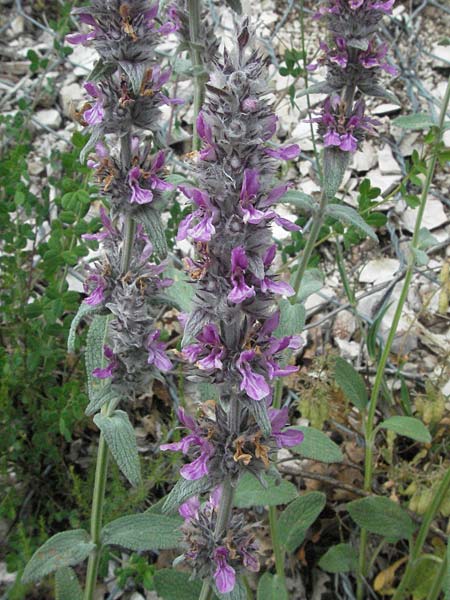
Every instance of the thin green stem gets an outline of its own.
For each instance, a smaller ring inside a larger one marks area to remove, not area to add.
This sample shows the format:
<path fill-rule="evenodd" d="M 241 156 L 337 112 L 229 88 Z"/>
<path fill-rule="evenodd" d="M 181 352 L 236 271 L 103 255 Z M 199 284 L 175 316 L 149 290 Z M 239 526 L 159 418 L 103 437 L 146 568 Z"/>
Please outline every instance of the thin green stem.
<path fill-rule="evenodd" d="M 311 257 L 321 228 L 323 223 L 325 211 L 327 204 L 327 199 L 326 194 L 322 192 L 319 209 L 314 218 L 312 227 L 305 247 L 303 251 L 300 263 L 296 273 L 293 285 L 295 292 L 292 302 L 295 303 L 297 298 L 301 283 Z"/>
<path fill-rule="evenodd" d="M 103 508 L 107 477 L 108 453 L 108 448 L 105 439 L 101 433 L 98 448 L 91 516 L 91 524 L 90 529 L 92 542 L 97 545 L 89 557 L 84 595 L 84 600 L 93 600 L 95 588 L 96 584 L 98 568 L 101 555 L 101 548 L 100 535 L 102 527 Z"/>
<path fill-rule="evenodd" d="M 192 151 L 200 150 L 200 140 L 197 129 L 196 121 L 203 102 L 204 82 L 203 66 L 200 49 L 201 42 L 200 37 L 201 0 L 189 0 L 189 24 L 190 46 L 191 63 L 192 63 L 194 78 L 194 101 L 193 105 L 194 115 L 193 130 Z"/>
<path fill-rule="evenodd" d="M 430 188 L 434 174 L 437 160 L 437 154 L 436 149 L 442 137 L 444 122 L 450 98 L 450 78 L 449 78 L 445 95 L 441 110 L 440 119 L 433 154 L 428 169 L 420 201 L 412 240 L 408 267 L 406 271 L 403 285 L 390 329 L 377 369 L 368 409 L 365 430 L 365 465 L 364 490 L 370 492 L 372 484 L 373 470 L 373 452 L 375 439 L 374 430 L 374 422 L 378 399 L 383 380 L 384 372 L 402 313 L 414 271 L 415 262 L 414 253 L 419 243 L 419 234 Z M 360 570 L 358 577 L 357 600 L 363 600 L 364 591 L 363 580 L 366 573 L 366 556 L 367 532 L 362 528 L 361 536 L 359 563 Z M 398 600 L 395 595 L 393 600 Z"/>

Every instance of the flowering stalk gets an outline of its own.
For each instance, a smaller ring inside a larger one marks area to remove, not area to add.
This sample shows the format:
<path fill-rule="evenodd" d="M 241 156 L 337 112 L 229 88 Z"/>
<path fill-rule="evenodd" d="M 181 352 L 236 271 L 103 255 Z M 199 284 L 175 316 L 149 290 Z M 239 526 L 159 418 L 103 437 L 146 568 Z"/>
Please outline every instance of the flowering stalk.
<path fill-rule="evenodd" d="M 323 92 L 329 94 L 323 103 L 322 108 L 318 116 L 312 118 L 309 122 L 318 123 L 319 135 L 324 145 L 322 193 L 319 207 L 315 213 L 312 228 L 294 279 L 294 289 L 297 294 L 325 219 L 328 202 L 333 199 L 340 185 L 351 154 L 356 151 L 367 133 L 374 134 L 377 121 L 365 116 L 365 103 L 361 97 L 355 101 L 356 94 L 386 97 L 392 100 L 392 95 L 379 84 L 378 78 L 381 69 L 394 76 L 397 72 L 395 68 L 386 62 L 387 44 L 377 44 L 375 36 L 378 24 L 383 15 L 390 13 L 394 0 L 383 2 L 372 0 L 327 0 L 319 9 L 314 18 L 326 17 L 331 40 L 329 44 L 323 42 L 319 45 L 324 54 L 317 61 L 307 66 L 308 71 L 315 71 L 320 63 L 327 66 L 327 79 L 302 92 Z"/>
<path fill-rule="evenodd" d="M 279 322 L 277 299 L 280 295 L 291 296 L 294 292 L 289 284 L 277 279 L 271 269 L 277 251 L 271 237 L 270 225 L 275 222 L 290 230 L 298 230 L 297 226 L 277 214 L 273 206 L 286 192 L 288 184 L 273 185 L 277 159 L 292 159 L 300 153 L 297 146 L 278 148 L 268 145 L 276 129 L 277 119 L 265 98 L 267 85 L 263 77 L 265 62 L 251 47 L 249 29 L 245 21 L 237 36 L 237 47 L 231 52 L 225 51 L 223 60 L 219 60 L 208 85 L 205 103 L 197 119 L 197 130 L 203 143 L 197 168 L 198 187 L 179 186 L 195 209 L 179 225 L 178 240 L 189 238 L 196 244 L 197 256 L 185 260 L 187 271 L 197 283 L 192 312 L 185 320 L 183 354 L 192 367 L 190 377 L 197 381 L 207 381 L 218 386 L 221 400 L 216 404 L 207 403 L 200 408 L 197 421 L 179 410 L 179 420 L 190 433 L 179 442 L 162 445 L 163 450 L 181 451 L 192 460 L 181 469 L 182 478 L 202 484 L 204 490 L 219 488 L 223 499 L 218 512 L 213 505 L 190 518 L 184 558 L 204 583 L 201 598 L 206 598 L 211 584 L 222 594 L 233 591 L 238 573 L 246 568 L 257 572 L 259 566 L 252 528 L 244 524 L 243 517 L 232 510 L 233 492 L 243 472 L 248 471 L 261 480 L 268 469 L 275 470 L 270 459 L 278 448 L 296 445 L 304 439 L 300 431 L 285 428 L 288 418 L 288 410 L 271 408 L 273 380 L 297 371 L 297 367 L 283 363 L 283 351 L 300 348 L 301 341 L 296 335 L 278 339 L 274 334 Z"/>
<path fill-rule="evenodd" d="M 200 26 L 201 0 L 189 0 L 189 27 L 190 39 L 191 59 L 194 75 L 194 126 L 192 148 L 193 152 L 200 148 L 200 139 L 197 131 L 196 122 L 203 100 L 203 66 L 199 48 L 200 40 Z"/>
<path fill-rule="evenodd" d="M 87 297 L 84 303 L 99 311 L 109 314 L 108 344 L 103 347 L 108 366 L 95 368 L 91 375 L 104 382 L 102 393 L 106 401 L 94 403 L 104 419 L 112 418 L 119 399 L 132 400 L 146 388 L 152 377 L 173 367 L 154 325 L 156 313 L 154 301 L 171 282 L 160 277 L 165 263 L 157 265 L 149 262 L 154 248 L 142 225 L 151 220 L 154 228 L 156 215 L 153 206 L 159 201 L 161 192 L 173 188 L 159 176 L 164 164 L 164 155 L 161 151 L 152 157 L 140 138 L 142 128 L 153 132 L 154 145 L 159 133 L 160 105 L 180 102 L 166 97 L 163 87 L 170 76 L 170 70 L 163 71 L 156 61 L 155 46 L 160 36 L 176 30 L 176 22 L 160 23 L 157 5 L 148 5 L 145 0 L 123 3 L 117 0 L 106 3 L 94 0 L 91 5 L 73 10 L 81 22 L 92 28 L 90 32 L 68 36 L 68 42 L 92 45 L 98 52 L 101 58 L 85 87 L 92 100 L 84 106 L 79 121 L 86 126 L 91 136 L 84 153 L 96 148 L 87 163 L 94 171 L 111 206 L 111 220 L 102 207 L 101 214 L 104 230 L 96 234 L 86 235 L 86 239 L 101 242 L 105 253 L 103 261 L 89 268 L 85 286 Z M 91 538 L 95 547 L 89 558 L 84 596 L 85 600 L 93 600 L 101 551 L 100 535 L 107 477 L 108 447 L 102 430 L 99 439 L 91 517 Z M 115 135 L 120 139 L 119 156 L 115 155 Z M 125 470 L 124 473 L 133 484 L 135 477 Z"/>

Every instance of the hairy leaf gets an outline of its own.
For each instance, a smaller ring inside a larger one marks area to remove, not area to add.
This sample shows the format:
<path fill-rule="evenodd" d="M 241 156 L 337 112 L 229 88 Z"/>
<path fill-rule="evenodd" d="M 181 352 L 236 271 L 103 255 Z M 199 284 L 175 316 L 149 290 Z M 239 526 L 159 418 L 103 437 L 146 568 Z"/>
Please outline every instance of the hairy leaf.
<path fill-rule="evenodd" d="M 102 543 L 108 545 L 117 545 L 135 551 L 143 551 L 169 549 L 179 547 L 182 540 L 180 527 L 183 522 L 182 518 L 145 512 L 145 513 L 132 515 L 119 518 L 109 523 L 103 528 L 101 536 Z"/>
<path fill-rule="evenodd" d="M 181 478 L 177 482 L 167 497 L 162 508 L 162 513 L 169 514 L 176 511 L 180 505 L 191 497 L 197 495 L 204 493 L 210 489 L 210 484 L 207 477 L 203 477 L 202 479 L 191 481 Z"/>
<path fill-rule="evenodd" d="M 300 287 L 297 297 L 297 301 L 301 302 L 313 294 L 319 291 L 323 286 L 323 276 L 320 270 L 313 268 L 305 271 Z"/>
<path fill-rule="evenodd" d="M 327 206 L 326 211 L 327 216 L 329 216 L 339 221 L 356 227 L 362 231 L 373 240 L 378 241 L 378 237 L 373 230 L 358 213 L 356 210 L 348 206 L 332 203 Z"/>
<path fill-rule="evenodd" d="M 83 593 L 76 574 L 71 567 L 64 567 L 57 570 L 55 576 L 55 592 L 56 600 L 82 600 L 83 596 Z"/>
<path fill-rule="evenodd" d="M 432 438 L 429 432 L 423 423 L 417 418 L 406 416 L 393 416 L 382 422 L 379 426 L 379 428 L 389 430 L 414 440 L 425 443 L 430 443 Z"/>
<path fill-rule="evenodd" d="M 257 593 L 257 600 L 288 600 L 286 588 L 283 582 L 278 575 L 266 572 L 259 578 Z"/>
<path fill-rule="evenodd" d="M 198 580 L 192 580 L 188 573 L 177 571 L 173 569 L 158 569 L 155 573 L 153 581 L 154 581 L 155 589 L 159 597 L 163 600 L 198 600 L 202 587 L 202 582 Z"/>
<path fill-rule="evenodd" d="M 350 515 L 360 528 L 364 528 L 373 533 L 381 535 L 388 538 L 399 539 L 410 538 L 414 532 L 415 526 L 413 522 L 406 511 L 393 501 L 385 497 L 371 496 L 353 501 L 347 504 L 347 508 Z"/>
<path fill-rule="evenodd" d="M 296 95 L 297 97 L 301 97 L 305 95 L 318 94 L 328 94 L 334 92 L 334 87 L 324 80 L 323 82 L 319 82 L 304 89 L 298 91 Z"/>
<path fill-rule="evenodd" d="M 323 174 L 324 188 L 323 192 L 328 200 L 332 200 L 335 196 L 341 184 L 350 159 L 350 152 L 344 152 L 339 149 L 332 147 L 326 147 L 323 152 Z"/>
<path fill-rule="evenodd" d="M 173 283 L 166 291 L 167 296 L 178 304 L 179 308 L 184 312 L 189 313 L 192 311 L 192 299 L 194 295 L 194 287 L 191 282 L 187 279 L 185 274 L 181 271 L 172 267 L 165 270 L 164 275 L 172 279 Z"/>
<path fill-rule="evenodd" d="M 336 382 L 350 402 L 361 411 L 365 410 L 365 408 L 368 402 L 368 393 L 362 376 L 356 371 L 352 365 L 340 357 L 336 359 L 335 378 Z"/>
<path fill-rule="evenodd" d="M 272 429 L 267 406 L 266 402 L 251 402 L 251 411 L 259 427 L 265 436 L 270 436 Z"/>
<path fill-rule="evenodd" d="M 165 230 L 161 220 L 160 214 L 153 208 L 149 206 L 142 206 L 135 212 L 134 217 L 137 222 L 142 224 L 150 240 L 157 255 L 162 259 L 166 258 L 168 253 L 167 242 L 165 234 Z"/>
<path fill-rule="evenodd" d="M 263 475 L 263 479 L 267 487 L 263 487 L 256 477 L 250 473 L 245 473 L 241 478 L 237 486 L 234 502 L 235 506 L 242 508 L 247 508 L 255 506 L 274 506 L 288 503 L 298 496 L 297 488 L 291 483 L 287 481 L 277 481 L 275 477 L 267 474 Z"/>
<path fill-rule="evenodd" d="M 62 532 L 55 535 L 45 542 L 34 554 L 26 566 L 21 579 L 22 583 L 27 583 L 40 580 L 47 575 L 63 567 L 76 565 L 86 559 L 95 547 L 95 543 L 91 542 L 89 534 L 83 530 L 79 529 Z"/>
<path fill-rule="evenodd" d="M 300 303 L 292 304 L 286 299 L 282 299 L 279 305 L 280 315 L 280 322 L 274 333 L 276 337 L 282 337 L 294 334 L 300 334 L 302 331 L 305 323 L 306 313 L 304 305 Z"/>
<path fill-rule="evenodd" d="M 226 594 L 222 594 L 216 591 L 217 597 L 221 600 L 247 600 L 247 592 L 245 587 L 240 578 L 237 578 L 235 585 L 232 591 Z"/>
<path fill-rule="evenodd" d="M 291 204 L 304 211 L 310 213 L 315 211 L 318 207 L 316 202 L 313 197 L 303 192 L 295 190 L 289 190 L 282 197 L 278 202 Z"/>
<path fill-rule="evenodd" d="M 326 502 L 326 496 L 321 492 L 309 492 L 299 497 L 289 504 L 281 514 L 278 520 L 278 529 L 280 538 L 282 543 L 289 552 L 293 552 L 301 543 L 307 530 L 314 522 L 320 514 L 325 506 Z"/>
<path fill-rule="evenodd" d="M 338 445 L 333 442 L 326 434 L 319 430 L 312 427 L 300 426 L 292 427 L 300 431 L 305 435 L 302 443 L 291 448 L 292 451 L 306 458 L 327 463 L 337 463 L 343 461 L 343 455 Z"/>
<path fill-rule="evenodd" d="M 78 310 L 72 321 L 69 332 L 67 343 L 67 348 L 69 353 L 73 353 L 75 349 L 74 346 L 75 345 L 76 331 L 78 324 L 83 320 L 86 315 L 91 314 L 98 312 L 99 308 L 98 306 L 93 306 L 84 302 L 83 301 L 80 305 Z"/>
<path fill-rule="evenodd" d="M 356 570 L 358 562 L 358 559 L 356 551 L 350 544 L 343 543 L 330 547 L 327 551 L 321 558 L 318 564 L 323 570 L 333 573 L 343 573 Z"/>
<path fill-rule="evenodd" d="M 108 326 L 109 320 L 108 316 L 100 316 L 96 315 L 89 328 L 87 338 L 85 356 L 85 360 L 89 398 L 92 402 L 96 399 L 105 386 L 110 385 L 106 381 L 94 377 L 92 373 L 94 369 L 104 367 L 105 363 L 103 348 L 106 342 L 108 331 Z"/>
<path fill-rule="evenodd" d="M 117 409 L 110 417 L 99 413 L 94 417 L 94 421 L 104 435 L 107 444 L 119 468 L 124 475 L 133 486 L 138 486 L 141 480 L 140 464 L 135 434 L 126 412 Z"/>
<path fill-rule="evenodd" d="M 401 128 L 411 130 L 417 130 L 428 129 L 432 126 L 437 125 L 437 124 L 431 115 L 427 113 L 416 113 L 408 115 L 403 115 L 398 117 L 392 121 L 393 124 Z"/>

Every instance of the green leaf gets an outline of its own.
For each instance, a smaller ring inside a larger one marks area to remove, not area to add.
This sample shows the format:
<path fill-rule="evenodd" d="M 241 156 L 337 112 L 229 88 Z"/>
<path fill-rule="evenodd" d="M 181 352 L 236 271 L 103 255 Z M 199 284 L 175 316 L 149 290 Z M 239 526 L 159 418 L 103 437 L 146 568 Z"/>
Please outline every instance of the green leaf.
<path fill-rule="evenodd" d="M 191 580 L 190 575 L 184 572 L 177 571 L 173 569 L 160 569 L 155 572 L 153 580 L 157 594 L 163 600 L 198 600 L 202 587 L 202 582 L 197 580 Z"/>
<path fill-rule="evenodd" d="M 257 600 L 288 600 L 288 597 L 285 585 L 278 575 L 265 572 L 259 580 L 257 592 Z"/>
<path fill-rule="evenodd" d="M 378 426 L 380 429 L 384 429 L 392 431 L 398 434 L 423 443 L 430 443 L 432 439 L 430 433 L 422 422 L 417 418 L 406 416 L 393 416 L 384 421 Z"/>
<path fill-rule="evenodd" d="M 362 231 L 373 240 L 378 241 L 378 237 L 373 230 L 358 213 L 356 210 L 348 206 L 332 203 L 327 206 L 326 211 L 326 215 L 331 217 L 341 222 L 354 226 Z"/>
<path fill-rule="evenodd" d="M 402 539 L 409 538 L 413 535 L 415 528 L 414 524 L 408 513 L 397 504 L 388 498 L 376 496 L 371 496 L 353 501 L 347 504 L 348 511 L 352 519 L 356 522 L 359 527 L 367 529 L 370 532 L 386 537 L 396 539 Z"/>
<path fill-rule="evenodd" d="M 297 488 L 291 483 L 282 479 L 279 483 L 273 475 L 266 474 L 262 475 L 267 487 L 263 487 L 256 477 L 250 473 L 245 473 L 241 478 L 237 486 L 234 502 L 235 506 L 239 508 L 247 508 L 255 506 L 275 506 L 288 503 L 298 496 Z"/>
<path fill-rule="evenodd" d="M 258 425 L 262 432 L 263 432 L 264 436 L 268 437 L 271 435 L 272 429 L 267 406 L 266 402 L 252 402 L 250 406 L 250 410 Z"/>
<path fill-rule="evenodd" d="M 92 371 L 97 368 L 102 368 L 106 363 L 103 352 L 103 347 L 106 342 L 108 331 L 109 316 L 94 316 L 94 318 L 88 330 L 85 355 L 86 372 L 89 397 L 91 401 L 95 399 L 101 391 L 109 382 L 93 377 Z"/>
<path fill-rule="evenodd" d="M 118 397 L 116 392 L 112 390 L 110 384 L 106 384 L 98 393 L 96 393 L 85 409 L 85 413 L 87 416 L 91 416 L 101 409 L 104 404 L 117 400 Z"/>
<path fill-rule="evenodd" d="M 325 81 L 323 81 L 312 85 L 307 88 L 298 91 L 296 95 L 297 97 L 301 97 L 305 95 L 318 94 L 328 94 L 334 91 L 332 86 Z"/>
<path fill-rule="evenodd" d="M 444 558 L 446 561 L 446 573 L 444 579 L 443 589 L 445 596 L 445 600 L 450 600 L 450 536 L 447 540 L 446 554 Z"/>
<path fill-rule="evenodd" d="M 68 352 L 73 353 L 75 349 L 74 347 L 77 327 L 80 322 L 86 315 L 94 313 L 99 310 L 99 306 L 93 306 L 84 302 L 82 302 L 79 307 L 77 312 L 72 321 L 70 328 L 67 342 Z"/>
<path fill-rule="evenodd" d="M 88 532 L 79 529 L 59 533 L 47 540 L 34 554 L 25 568 L 21 580 L 24 584 L 39 580 L 51 573 L 63 567 L 76 565 L 86 559 L 95 547 L 95 543 L 91 542 Z"/>
<path fill-rule="evenodd" d="M 72 568 L 68 567 L 64 567 L 56 570 L 55 581 L 55 592 L 56 600 L 82 600 L 83 596 L 83 592 L 76 575 Z"/>
<path fill-rule="evenodd" d="M 126 412 L 117 409 L 112 415 L 108 416 L 99 413 L 94 416 L 94 421 L 103 434 L 106 442 L 119 468 L 124 475 L 133 486 L 137 486 L 141 481 L 140 464 L 135 434 Z"/>
<path fill-rule="evenodd" d="M 327 551 L 321 558 L 318 564 L 323 570 L 333 573 L 343 573 L 356 570 L 358 562 L 356 550 L 349 543 L 343 543 L 330 547 Z"/>
<path fill-rule="evenodd" d="M 164 275 L 172 279 L 173 283 L 166 291 L 165 293 L 170 299 L 176 303 L 180 310 L 187 313 L 190 313 L 192 309 L 192 301 L 194 294 L 194 285 L 189 281 L 184 273 L 180 269 L 176 269 L 171 266 L 164 271 Z"/>
<path fill-rule="evenodd" d="M 120 67 L 124 70 L 131 84 L 135 96 L 139 96 L 139 93 L 142 85 L 143 79 L 147 69 L 147 64 L 144 62 L 133 62 L 121 60 L 119 63 Z"/>
<path fill-rule="evenodd" d="M 142 206 L 134 213 L 133 217 L 137 222 L 142 224 L 152 244 L 153 244 L 154 252 L 162 259 L 166 258 L 168 253 L 167 243 L 164 226 L 163 226 L 160 215 L 155 209 L 148 206 Z"/>
<path fill-rule="evenodd" d="M 302 443 L 291 448 L 292 451 L 306 458 L 327 463 L 338 463 L 343 461 L 343 455 L 338 445 L 333 442 L 326 434 L 319 430 L 312 427 L 296 426 L 292 428 L 302 431 L 304 435 Z"/>
<path fill-rule="evenodd" d="M 280 316 L 280 322 L 274 333 L 276 337 L 282 337 L 294 334 L 299 334 L 303 331 L 304 323 L 305 325 L 306 311 L 304 305 L 299 303 L 291 304 L 289 300 L 285 299 L 282 299 L 279 304 Z"/>
<path fill-rule="evenodd" d="M 418 248 L 423 250 L 427 250 L 439 243 L 438 242 L 437 238 L 431 234 L 431 233 L 428 229 L 423 227 L 419 230 L 418 239 Z"/>
<path fill-rule="evenodd" d="M 176 511 L 180 505 L 194 495 L 199 495 L 210 490 L 210 483 L 208 477 L 204 477 L 198 480 L 190 481 L 180 477 L 167 497 L 162 508 L 162 513 L 169 514 Z"/>
<path fill-rule="evenodd" d="M 297 297 L 297 302 L 301 302 L 310 296 L 314 293 L 318 292 L 323 286 L 323 275 L 319 269 L 312 268 L 305 271 L 300 287 Z"/>
<path fill-rule="evenodd" d="M 159 550 L 175 548 L 179 547 L 182 541 L 182 536 L 180 527 L 183 522 L 181 518 L 158 514 L 147 513 L 136 514 L 119 518 L 107 524 L 103 529 L 101 535 L 102 543 L 108 545 L 117 545 L 133 551 L 140 551 Z"/>
<path fill-rule="evenodd" d="M 350 152 L 344 152 L 338 149 L 331 147 L 326 147 L 323 152 L 323 175 L 324 187 L 323 192 L 328 200 L 332 200 L 335 196 L 341 184 L 347 167 L 349 163 L 350 156 Z"/>
<path fill-rule="evenodd" d="M 429 129 L 432 126 L 437 125 L 435 121 L 431 115 L 427 113 L 415 113 L 413 114 L 400 116 L 393 120 L 392 123 L 397 126 L 404 129 L 413 130 Z"/>
<path fill-rule="evenodd" d="M 354 369 L 352 365 L 340 357 L 336 359 L 335 378 L 336 382 L 350 402 L 361 411 L 364 411 L 369 400 L 367 390 L 362 376 Z"/>
<path fill-rule="evenodd" d="M 321 492 L 309 492 L 299 497 L 289 504 L 281 514 L 278 520 L 278 534 L 283 544 L 288 552 L 293 552 L 301 543 L 307 530 L 319 516 L 326 504 L 326 496 Z"/>
<path fill-rule="evenodd" d="M 289 190 L 285 195 L 280 198 L 279 203 L 288 203 L 293 205 L 305 212 L 313 212 L 318 208 L 317 203 L 312 196 L 300 191 L 294 190 Z"/>

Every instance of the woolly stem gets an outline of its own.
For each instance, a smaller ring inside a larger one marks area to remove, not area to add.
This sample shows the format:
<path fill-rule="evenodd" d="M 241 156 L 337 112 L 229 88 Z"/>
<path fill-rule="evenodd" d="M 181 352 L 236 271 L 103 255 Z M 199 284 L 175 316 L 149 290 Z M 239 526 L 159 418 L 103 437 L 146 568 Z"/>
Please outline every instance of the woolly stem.
<path fill-rule="evenodd" d="M 107 478 L 109 451 L 103 433 L 100 433 L 96 464 L 96 468 L 92 503 L 90 529 L 92 542 L 97 545 L 89 557 L 84 594 L 84 600 L 93 600 L 97 579 L 98 570 L 102 549 L 100 537 L 103 522 L 103 509 Z M 126 273 L 129 267 L 135 234 L 135 221 L 128 215 L 124 224 L 124 237 L 121 266 L 122 274 Z M 127 172 L 131 164 L 131 135 L 128 134 L 121 138 L 121 163 L 123 171 Z M 115 409 L 113 403 L 107 403 L 102 409 L 101 413 L 107 416 Z"/>
<path fill-rule="evenodd" d="M 430 188 L 435 170 L 437 159 L 437 149 L 442 138 L 446 113 L 450 99 L 450 79 L 449 77 L 441 111 L 437 133 L 434 143 L 433 154 L 429 164 L 419 206 L 410 250 L 409 263 L 391 327 L 379 362 L 370 399 L 365 428 L 365 438 L 366 442 L 365 453 L 365 467 L 364 490 L 370 492 L 372 487 L 373 467 L 373 452 L 375 439 L 374 430 L 374 422 L 378 399 L 383 380 L 384 372 L 401 317 L 411 281 L 414 273 L 415 261 L 414 252 L 419 246 L 419 234 Z M 366 557 L 367 531 L 362 528 L 361 533 L 358 580 L 357 595 L 357 600 L 363 600 L 364 588 L 363 580 L 366 573 Z M 393 600 L 398 600 L 402 597 L 397 590 Z"/>
<path fill-rule="evenodd" d="M 235 488 L 232 484 L 231 478 L 228 476 L 222 485 L 222 490 L 216 524 L 214 532 L 214 537 L 217 542 L 223 537 L 228 527 L 232 511 L 235 492 Z M 240 424 L 240 408 L 238 398 L 234 397 L 231 400 L 228 418 L 229 427 L 231 432 L 238 433 Z M 210 589 L 210 580 L 206 579 L 203 584 L 199 600 L 208 600 Z"/>
<path fill-rule="evenodd" d="M 193 106 L 194 114 L 193 131 L 192 150 L 197 151 L 200 147 L 200 140 L 197 129 L 196 121 L 203 102 L 203 65 L 200 50 L 200 36 L 201 0 L 189 0 L 189 23 L 190 45 L 190 52 L 194 78 L 194 101 Z"/>

